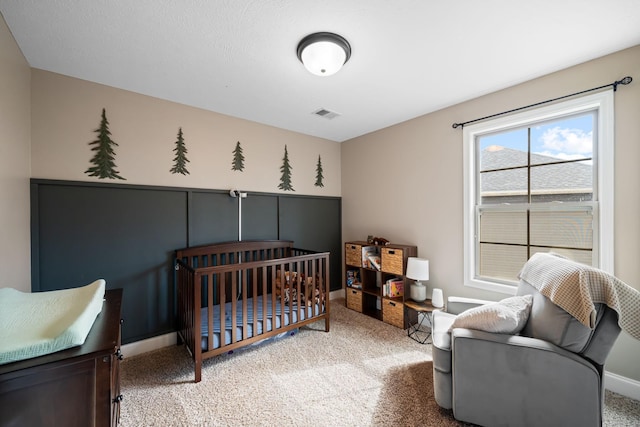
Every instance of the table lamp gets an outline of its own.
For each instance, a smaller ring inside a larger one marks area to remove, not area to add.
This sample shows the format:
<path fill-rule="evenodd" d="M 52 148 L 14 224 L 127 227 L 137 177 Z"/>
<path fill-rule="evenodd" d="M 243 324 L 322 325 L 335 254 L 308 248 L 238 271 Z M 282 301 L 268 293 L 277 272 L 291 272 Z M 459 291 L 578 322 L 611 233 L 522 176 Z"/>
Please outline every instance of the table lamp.
<path fill-rule="evenodd" d="M 429 279 L 429 260 L 415 257 L 408 257 L 406 273 L 407 278 L 415 280 L 415 283 L 410 284 L 410 296 L 414 301 L 421 302 L 425 301 L 427 298 L 426 286 L 420 281 Z"/>

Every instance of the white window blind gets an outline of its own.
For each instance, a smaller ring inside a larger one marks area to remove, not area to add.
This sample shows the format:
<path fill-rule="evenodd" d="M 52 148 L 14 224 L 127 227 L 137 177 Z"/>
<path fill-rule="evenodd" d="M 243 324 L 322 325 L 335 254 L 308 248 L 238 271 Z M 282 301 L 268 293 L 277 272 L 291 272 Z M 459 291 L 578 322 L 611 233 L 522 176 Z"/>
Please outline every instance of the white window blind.
<path fill-rule="evenodd" d="M 494 279 L 506 282 L 516 281 L 518 273 L 529 257 L 538 252 L 554 252 L 583 263 L 593 264 L 593 224 L 594 220 L 593 206 L 572 205 L 543 209 L 493 206 L 478 207 L 479 235 L 479 250 L 478 255 L 479 267 L 478 276 L 489 280 Z"/>

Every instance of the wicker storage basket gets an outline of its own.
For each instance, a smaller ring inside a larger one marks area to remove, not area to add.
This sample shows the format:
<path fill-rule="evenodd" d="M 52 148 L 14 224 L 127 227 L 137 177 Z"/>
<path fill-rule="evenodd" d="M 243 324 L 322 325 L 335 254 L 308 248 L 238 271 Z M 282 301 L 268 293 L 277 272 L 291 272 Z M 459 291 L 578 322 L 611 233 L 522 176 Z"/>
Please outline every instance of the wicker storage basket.
<path fill-rule="evenodd" d="M 346 293 L 346 302 L 347 308 L 354 310 L 358 312 L 362 312 L 362 292 L 348 287 L 345 291 Z"/>
<path fill-rule="evenodd" d="M 362 246 L 355 244 L 345 244 L 345 256 L 346 264 L 353 266 L 362 267 L 362 260 L 361 256 L 362 252 Z"/>
<path fill-rule="evenodd" d="M 381 252 L 381 266 L 382 271 L 399 275 L 404 275 L 403 262 L 403 249 L 382 247 Z"/>
<path fill-rule="evenodd" d="M 382 306 L 383 317 L 383 321 L 387 323 L 395 326 L 400 328 L 404 328 L 404 305 L 400 302 L 394 301 L 386 299 L 383 299 Z"/>

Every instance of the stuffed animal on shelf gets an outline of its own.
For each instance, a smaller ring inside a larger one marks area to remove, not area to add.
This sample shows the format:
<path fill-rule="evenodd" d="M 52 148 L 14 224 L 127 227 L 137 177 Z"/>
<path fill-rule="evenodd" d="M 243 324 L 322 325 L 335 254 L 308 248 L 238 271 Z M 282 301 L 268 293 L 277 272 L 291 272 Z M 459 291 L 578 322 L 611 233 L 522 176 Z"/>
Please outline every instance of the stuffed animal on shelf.
<path fill-rule="evenodd" d="M 379 237 L 375 237 L 369 236 L 368 241 L 368 243 L 376 245 L 380 245 L 385 246 L 390 244 L 389 240 L 385 238 Z"/>

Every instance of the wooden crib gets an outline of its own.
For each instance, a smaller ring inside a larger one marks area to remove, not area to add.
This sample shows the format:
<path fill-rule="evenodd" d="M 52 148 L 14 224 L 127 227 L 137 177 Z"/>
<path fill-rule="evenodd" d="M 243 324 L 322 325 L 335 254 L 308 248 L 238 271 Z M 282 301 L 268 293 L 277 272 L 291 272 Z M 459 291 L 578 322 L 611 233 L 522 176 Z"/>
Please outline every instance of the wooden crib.
<path fill-rule="evenodd" d="M 327 333 L 330 327 L 329 292 L 329 252 L 320 253 L 294 248 L 292 241 L 278 240 L 254 240 L 219 243 L 176 250 L 176 267 L 178 326 L 178 344 L 185 344 L 195 363 L 195 383 L 201 380 L 202 360 L 239 349 L 266 339 L 276 337 L 313 322 L 324 320 Z"/>

